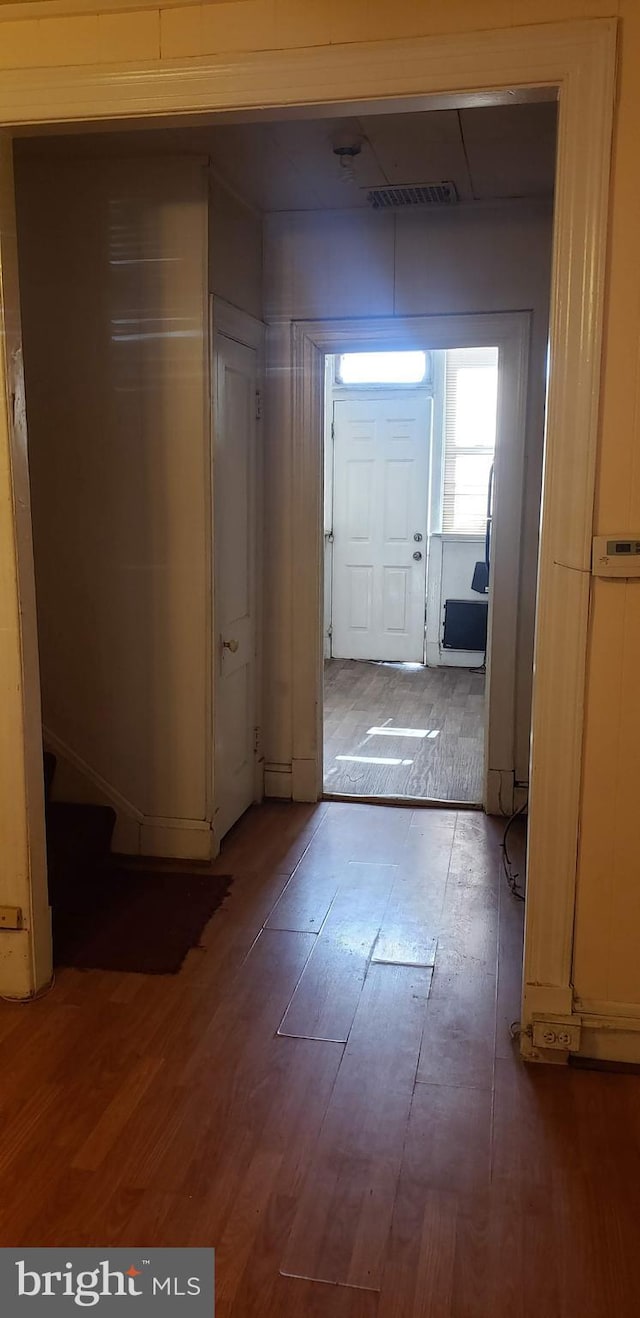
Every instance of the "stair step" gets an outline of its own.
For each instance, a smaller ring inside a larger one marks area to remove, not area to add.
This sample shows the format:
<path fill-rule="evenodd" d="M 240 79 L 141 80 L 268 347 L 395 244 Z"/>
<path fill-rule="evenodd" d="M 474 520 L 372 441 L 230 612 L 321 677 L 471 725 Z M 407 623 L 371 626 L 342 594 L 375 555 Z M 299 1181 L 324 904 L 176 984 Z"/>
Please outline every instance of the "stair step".
<path fill-rule="evenodd" d="M 110 860 L 110 847 L 116 815 L 111 807 L 89 804 L 50 802 L 47 808 L 47 836 L 49 900 L 54 909 L 74 909 L 81 905 L 88 888 L 103 882 Z"/>
<path fill-rule="evenodd" d="M 111 807 L 89 804 L 50 802 L 47 812 L 47 835 L 50 857 L 69 863 L 76 861 L 82 863 L 109 855 L 112 836 L 117 814 Z"/>

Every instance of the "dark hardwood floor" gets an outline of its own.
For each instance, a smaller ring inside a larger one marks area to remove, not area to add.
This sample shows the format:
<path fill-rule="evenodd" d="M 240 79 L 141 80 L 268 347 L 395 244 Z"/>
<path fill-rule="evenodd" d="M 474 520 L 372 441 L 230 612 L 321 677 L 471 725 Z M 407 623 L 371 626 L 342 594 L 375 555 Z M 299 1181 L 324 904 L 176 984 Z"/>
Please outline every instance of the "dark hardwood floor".
<path fill-rule="evenodd" d="M 326 793 L 353 796 L 405 796 L 426 800 L 481 804 L 483 797 L 484 741 L 484 674 L 456 667 L 429 668 L 420 666 L 331 659 L 324 664 L 324 786 Z"/>
<path fill-rule="evenodd" d="M 214 869 L 235 875 L 231 892 L 177 977 L 63 970 L 50 994 L 28 1006 L 0 1004 L 2 1143 L 0 1149 L 0 1242 L 4 1245 L 216 1245 L 218 1318 L 562 1318 L 635 1318 L 640 1310 L 640 1276 L 636 1265 L 640 1186 L 640 1082 L 635 1076 L 522 1065 L 508 1029 L 518 1014 L 523 912 L 500 877 L 499 824 L 475 813 L 325 803 L 315 807 L 269 804 L 251 811 L 230 836 Z"/>

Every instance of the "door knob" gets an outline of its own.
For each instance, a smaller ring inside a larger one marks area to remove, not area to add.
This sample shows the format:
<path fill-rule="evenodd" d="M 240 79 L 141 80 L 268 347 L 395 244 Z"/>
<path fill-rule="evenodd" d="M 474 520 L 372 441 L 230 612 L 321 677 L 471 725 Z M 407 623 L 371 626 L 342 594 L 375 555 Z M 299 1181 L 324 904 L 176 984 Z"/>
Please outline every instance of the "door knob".
<path fill-rule="evenodd" d="M 419 562 L 422 558 L 422 553 L 419 551 L 415 551 L 413 554 L 413 559 Z"/>
<path fill-rule="evenodd" d="M 418 533 L 420 532 L 414 534 L 414 541 L 419 542 L 423 541 L 423 537 L 422 533 Z"/>
<path fill-rule="evenodd" d="M 239 648 L 239 642 L 235 638 L 230 640 L 223 640 L 222 644 L 223 648 L 227 648 L 230 652 L 235 654 Z"/>

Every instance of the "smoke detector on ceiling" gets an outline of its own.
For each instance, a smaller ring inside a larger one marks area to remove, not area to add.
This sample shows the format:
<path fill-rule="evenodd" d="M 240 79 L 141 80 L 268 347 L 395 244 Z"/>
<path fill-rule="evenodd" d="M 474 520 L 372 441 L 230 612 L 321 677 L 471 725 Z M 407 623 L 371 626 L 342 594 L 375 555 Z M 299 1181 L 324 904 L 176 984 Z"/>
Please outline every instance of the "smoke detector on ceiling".
<path fill-rule="evenodd" d="M 454 181 L 441 181 L 432 183 L 401 185 L 390 185 L 367 190 L 367 202 L 373 209 L 380 210 L 400 209 L 415 207 L 430 207 L 449 206 L 458 202 L 457 190 Z"/>

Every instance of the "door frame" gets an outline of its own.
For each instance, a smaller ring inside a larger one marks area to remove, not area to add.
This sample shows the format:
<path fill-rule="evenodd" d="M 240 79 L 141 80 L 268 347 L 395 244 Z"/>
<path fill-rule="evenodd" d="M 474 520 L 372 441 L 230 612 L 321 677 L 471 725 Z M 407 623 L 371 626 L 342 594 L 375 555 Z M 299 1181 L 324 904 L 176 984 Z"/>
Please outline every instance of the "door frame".
<path fill-rule="evenodd" d="M 0 744 L 0 792 L 6 831 L 3 901 L 16 903 L 28 916 L 19 930 L 2 932 L 0 991 L 19 996 L 45 985 L 50 975 L 50 938 L 42 834 L 43 809 L 37 653 L 34 649 L 33 570 L 28 503 L 16 475 L 23 464 L 14 422 L 11 352 L 16 321 L 17 257 L 9 152 L 14 125 L 131 120 L 164 116 L 301 107 L 360 113 L 512 103 L 538 94 L 538 88 L 557 89 L 559 109 L 551 312 L 551 373 L 548 398 L 536 635 L 523 1018 L 525 1028 L 538 1012 L 571 1013 L 573 929 L 578 848 L 591 559 L 605 287 L 606 248 L 616 71 L 617 19 L 605 18 L 467 32 L 442 36 L 210 55 L 190 59 L 4 70 L 0 73 L 0 155 L 5 162 L 0 193 L 0 393 L 0 540 L 6 569 L 0 579 L 0 611 L 7 664 L 5 729 Z"/>
<path fill-rule="evenodd" d="M 257 392 L 262 398 L 264 390 L 264 363 L 266 326 L 263 322 L 216 295 L 209 294 L 209 355 L 210 445 L 210 497 L 209 501 L 210 535 L 209 575 L 211 604 L 208 631 L 208 689 L 210 694 L 209 731 L 211 750 L 208 774 L 208 796 L 215 848 L 219 852 L 220 840 L 215 821 L 216 786 L 215 781 L 216 748 L 215 737 L 215 711 L 218 671 L 218 642 L 219 630 L 216 613 L 215 564 L 215 399 L 214 394 L 216 333 L 256 352 Z M 262 640 L 263 622 L 263 555 L 260 551 L 264 534 L 264 501 L 260 494 L 264 488 L 264 458 L 260 417 L 256 415 L 255 439 L 252 457 L 254 533 L 254 549 L 252 571 L 252 606 L 256 629 L 256 645 L 254 669 L 254 711 L 257 728 L 254 773 L 254 802 L 262 801 L 264 792 L 264 760 L 261 735 L 263 692 Z"/>
<path fill-rule="evenodd" d="M 412 350 L 440 351 L 452 347 L 498 346 L 500 357 L 497 419 L 492 584 L 489 600 L 483 805 L 491 813 L 511 813 L 514 808 L 518 603 L 521 549 L 520 536 L 525 450 L 528 364 L 530 339 L 530 312 L 308 321 L 293 322 L 291 340 L 291 377 L 294 382 L 291 417 L 293 444 L 293 517 L 292 604 L 295 621 L 292 681 L 293 732 L 292 791 L 293 800 L 317 801 L 323 794 L 324 546 L 324 473 L 326 357 L 349 351 Z M 498 630 L 501 642 L 492 658 L 492 635 Z"/>

